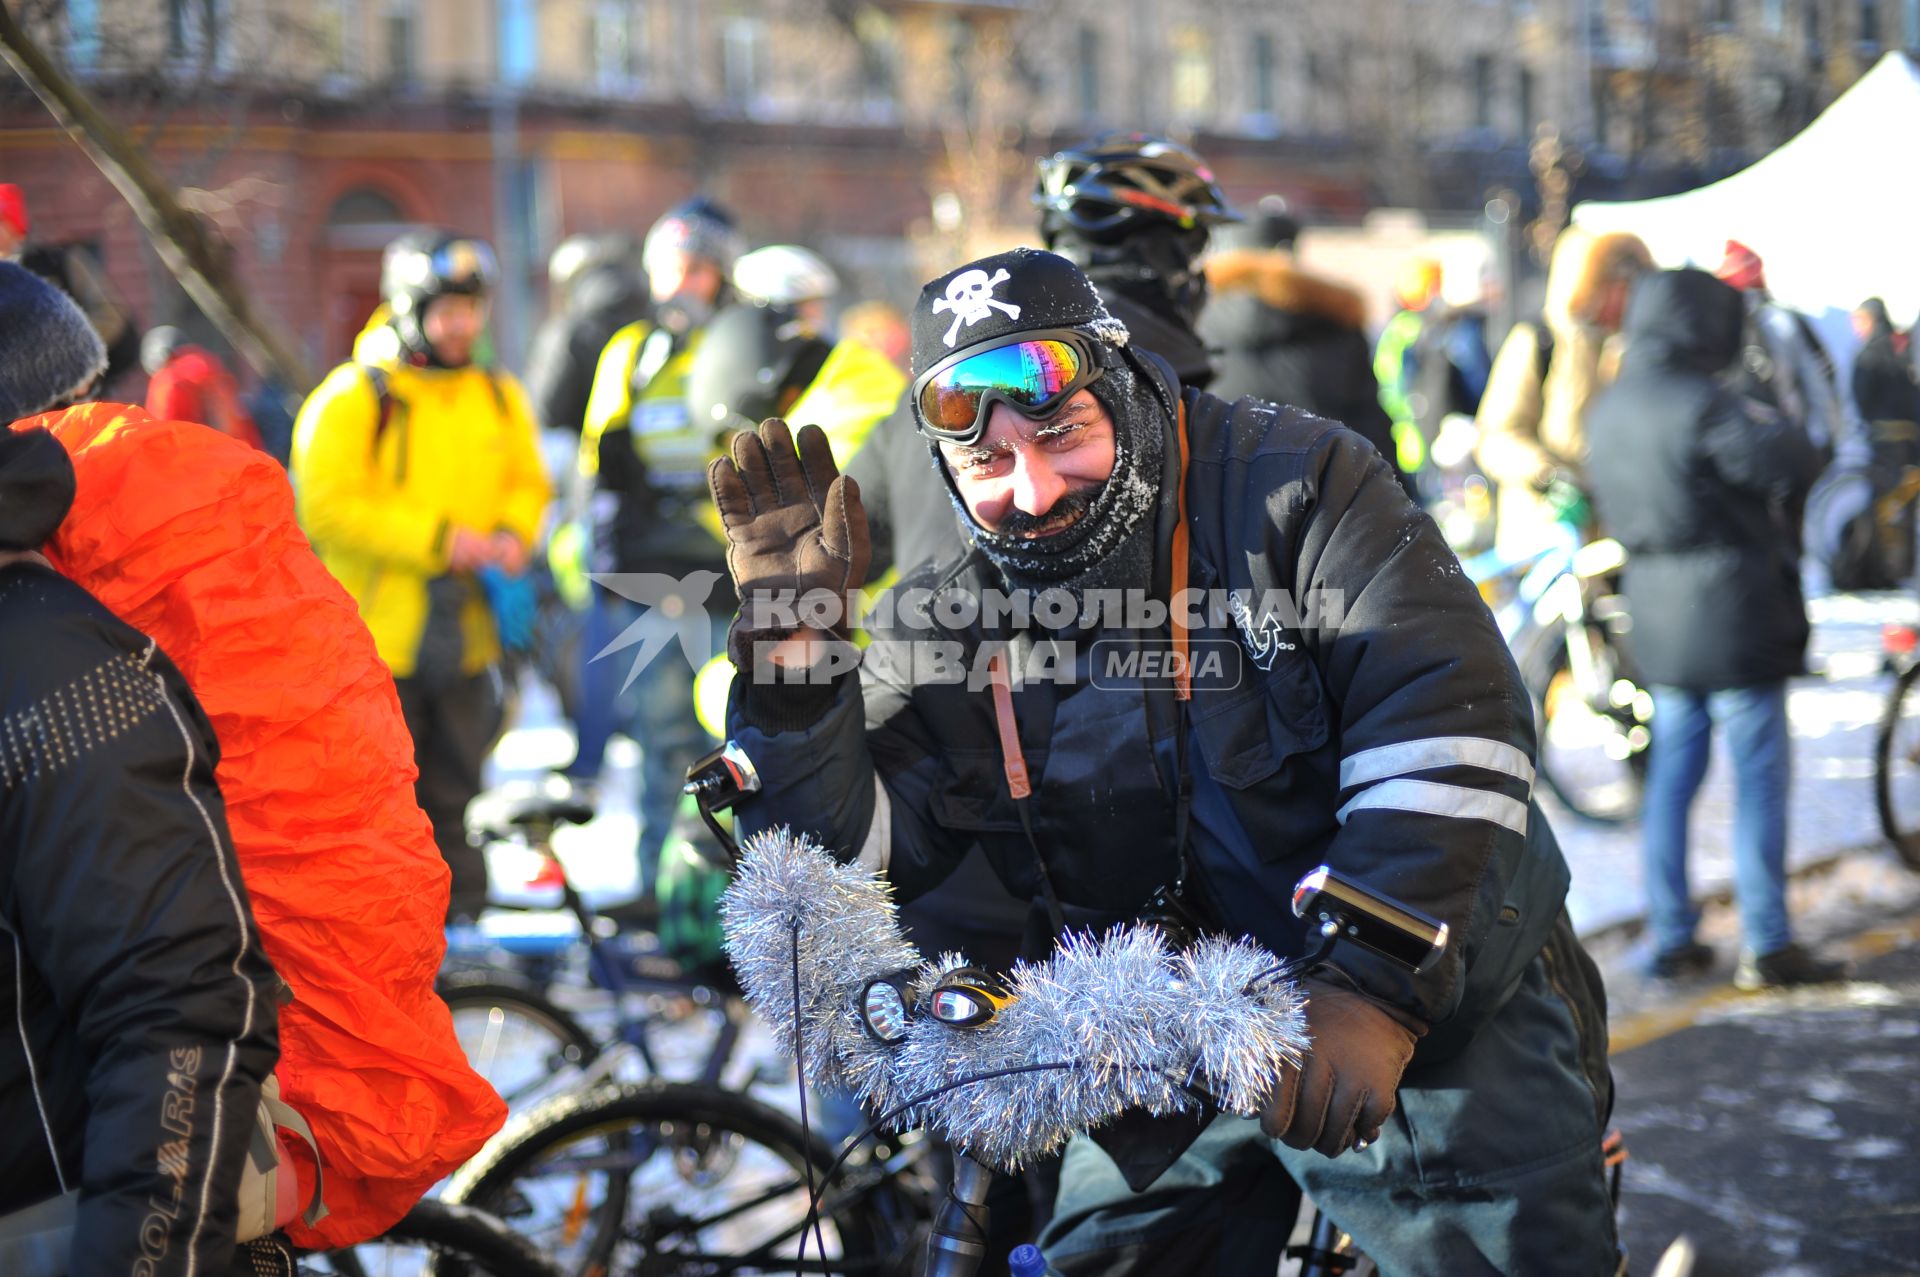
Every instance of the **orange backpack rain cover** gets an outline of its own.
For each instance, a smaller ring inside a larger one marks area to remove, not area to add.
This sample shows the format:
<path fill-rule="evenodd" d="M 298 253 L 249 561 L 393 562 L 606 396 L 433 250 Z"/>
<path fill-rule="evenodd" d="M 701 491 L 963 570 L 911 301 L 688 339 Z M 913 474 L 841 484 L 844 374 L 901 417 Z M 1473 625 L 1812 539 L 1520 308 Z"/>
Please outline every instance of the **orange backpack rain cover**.
<path fill-rule="evenodd" d="M 302 1246 L 347 1245 L 386 1230 L 434 1183 L 475 1152 L 505 1119 L 505 1103 L 470 1069 L 433 982 L 443 954 L 449 875 L 413 793 L 416 767 L 393 683 L 350 597 L 326 571 L 298 527 L 287 476 L 269 456 L 204 426 L 156 420 L 136 406 L 88 404 L 16 423 L 16 428 L 46 427 L 69 449 L 77 474 L 77 500 L 46 552 L 55 567 L 157 642 L 182 671 L 217 731 L 222 754 L 217 771 L 234 843 L 267 954 L 295 997 L 280 1013 L 282 1098 L 309 1119 L 321 1151 L 328 1216 L 312 1229 L 297 1220 L 289 1233 Z"/>

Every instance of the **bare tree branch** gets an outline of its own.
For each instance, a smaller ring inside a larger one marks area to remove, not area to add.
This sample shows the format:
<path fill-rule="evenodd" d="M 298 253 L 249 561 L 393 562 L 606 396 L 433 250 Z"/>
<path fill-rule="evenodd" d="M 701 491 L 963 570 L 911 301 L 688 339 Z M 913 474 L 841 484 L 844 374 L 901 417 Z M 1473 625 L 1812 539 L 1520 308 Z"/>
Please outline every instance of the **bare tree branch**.
<path fill-rule="evenodd" d="M 208 224 L 186 209 L 120 127 L 108 119 L 85 91 L 61 71 L 22 30 L 10 8 L 0 2 L 0 55 L 24 80 L 72 139 L 83 148 L 131 207 L 166 266 L 236 350 L 257 370 L 304 394 L 313 381 L 299 356 L 253 309 L 238 280 L 230 251 L 208 233 Z"/>

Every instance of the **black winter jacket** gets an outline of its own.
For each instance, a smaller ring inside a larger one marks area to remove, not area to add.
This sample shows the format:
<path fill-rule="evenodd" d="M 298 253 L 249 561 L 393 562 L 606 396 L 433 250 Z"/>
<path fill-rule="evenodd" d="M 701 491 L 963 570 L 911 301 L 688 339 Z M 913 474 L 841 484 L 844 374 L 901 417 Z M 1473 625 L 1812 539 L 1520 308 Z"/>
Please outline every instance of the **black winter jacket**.
<path fill-rule="evenodd" d="M 1339 422 L 1367 439 L 1398 472 L 1389 416 L 1379 400 L 1379 386 L 1372 367 L 1372 350 L 1364 329 L 1364 302 L 1356 292 L 1297 269 L 1286 254 L 1263 250 L 1237 250 L 1217 255 L 1208 265 L 1213 294 L 1200 322 L 1200 333 L 1214 353 L 1218 373 L 1209 390 L 1225 400 L 1251 396 Z"/>
<path fill-rule="evenodd" d="M 262 1083 L 277 1062 L 276 978 L 260 948 L 214 778 L 217 747 L 213 731 L 177 670 L 152 641 L 122 623 L 84 589 L 45 567 L 19 562 L 0 569 L 0 932 L 0 1144 L 0 1214 L 77 1189 L 81 1193 L 71 1272 L 83 1275 L 225 1273 L 231 1261 L 239 1179 Z"/>
<path fill-rule="evenodd" d="M 1920 422 L 1920 385 L 1916 385 L 1915 367 L 1906 354 L 1895 349 L 1894 335 L 1890 328 L 1880 328 L 1869 337 L 1856 356 L 1851 375 L 1852 392 L 1861 416 L 1866 422 L 1883 421 Z"/>
<path fill-rule="evenodd" d="M 1630 643 L 1637 665 L 1650 682 L 1700 690 L 1767 684 L 1801 672 L 1809 633 L 1792 533 L 1782 515 L 1802 499 L 1818 472 L 1819 456 L 1804 430 L 1763 406 L 1738 396 L 1719 381 L 1741 349 L 1745 306 L 1739 293 L 1701 270 L 1676 270 L 1648 276 L 1633 289 L 1623 330 L 1628 344 L 1620 375 L 1589 407 L 1587 438 L 1605 443 L 1591 447 L 1585 473 L 1602 522 L 1629 552 L 1624 584 L 1633 621 Z"/>
<path fill-rule="evenodd" d="M 1549 827 L 1529 801 L 1534 743 L 1531 704 L 1491 616 L 1429 518 L 1410 503 L 1375 450 L 1356 434 L 1294 410 L 1184 391 L 1192 459 L 1186 478 L 1191 589 L 1237 593 L 1243 604 L 1278 590 L 1303 601 L 1300 617 L 1205 607 L 1191 638 L 1197 668 L 1192 699 L 1183 715 L 1166 680 L 1109 661 L 1165 639 L 1107 627 L 1066 647 L 1043 632 L 977 623 L 956 631 L 906 614 L 915 589 L 951 583 L 977 595 L 997 585 L 993 567 L 977 552 L 919 574 L 898 593 L 900 620 L 878 626 L 858 678 L 844 677 L 824 709 L 779 725 L 760 710 L 779 689 L 735 690 L 729 728 L 759 770 L 765 790 L 736 811 L 747 834 L 786 823 L 885 871 L 905 899 L 934 887 L 976 839 L 1015 896 L 1033 898 L 1039 879 L 1006 783 L 990 694 L 978 683 L 941 681 L 934 663 L 976 675 L 993 643 L 1007 642 L 1013 668 L 1028 676 L 1012 693 L 1019 734 L 1034 786 L 1031 816 L 1061 900 L 1110 917 L 1130 915 L 1177 870 L 1176 797 L 1183 755 L 1193 794 L 1189 837 L 1197 884 L 1217 927 L 1251 935 L 1283 954 L 1301 951 L 1300 927 L 1287 905 L 1295 881 L 1327 862 L 1446 921 L 1455 939 L 1441 963 L 1417 977 L 1356 951 L 1339 963 L 1368 992 L 1436 1029 L 1422 1044 L 1423 1059 L 1451 1049 L 1504 1000 L 1560 913 L 1568 872 Z M 1158 509 L 1161 557 L 1156 597 L 1167 599 L 1180 468 L 1171 429 Z M 1044 676 L 1050 659 L 1073 676 L 1061 683 Z"/>
<path fill-rule="evenodd" d="M 564 310 L 550 315 L 535 335 L 528 356 L 525 384 L 540 427 L 581 433 L 599 358 L 614 333 L 631 323 L 648 317 L 651 309 L 645 281 L 629 271 L 607 265 L 585 273 L 571 285 Z"/>

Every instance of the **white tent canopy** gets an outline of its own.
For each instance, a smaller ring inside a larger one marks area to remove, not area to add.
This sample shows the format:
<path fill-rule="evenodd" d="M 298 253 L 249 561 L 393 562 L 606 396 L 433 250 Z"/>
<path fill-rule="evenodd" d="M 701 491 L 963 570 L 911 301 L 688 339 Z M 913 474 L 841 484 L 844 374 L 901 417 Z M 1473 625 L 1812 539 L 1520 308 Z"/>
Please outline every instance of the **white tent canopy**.
<path fill-rule="evenodd" d="M 1897 327 L 1908 327 L 1920 313 L 1920 173 L 1915 140 L 1920 137 L 1920 71 L 1904 53 L 1891 52 L 1793 139 L 1737 174 L 1707 186 L 1670 197 L 1623 203 L 1585 202 L 1575 208 L 1574 222 L 1592 231 L 1628 230 L 1642 236 L 1660 265 L 1715 268 L 1730 237 L 1747 245 L 1763 259 L 1769 290 L 1779 301 L 1816 319 L 1835 354 L 1849 362 L 1853 343 L 1844 316 L 1868 297 L 1883 297 Z"/>

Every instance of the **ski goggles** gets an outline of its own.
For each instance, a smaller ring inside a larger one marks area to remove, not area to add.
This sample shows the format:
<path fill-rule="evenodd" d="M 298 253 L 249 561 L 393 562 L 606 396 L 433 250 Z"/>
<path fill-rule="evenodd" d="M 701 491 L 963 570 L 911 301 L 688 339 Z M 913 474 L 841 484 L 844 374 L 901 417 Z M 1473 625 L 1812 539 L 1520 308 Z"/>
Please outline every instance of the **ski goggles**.
<path fill-rule="evenodd" d="M 1056 412 L 1072 395 L 1101 379 L 1111 359 L 1110 350 L 1076 329 L 1025 331 L 984 346 L 973 347 L 943 359 L 916 378 L 911 392 L 920 431 L 937 441 L 973 445 L 984 435 L 993 404 L 1004 403 L 1028 419 L 1042 419 Z"/>

